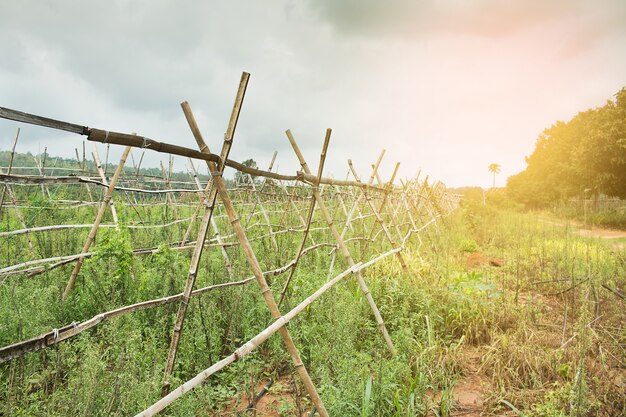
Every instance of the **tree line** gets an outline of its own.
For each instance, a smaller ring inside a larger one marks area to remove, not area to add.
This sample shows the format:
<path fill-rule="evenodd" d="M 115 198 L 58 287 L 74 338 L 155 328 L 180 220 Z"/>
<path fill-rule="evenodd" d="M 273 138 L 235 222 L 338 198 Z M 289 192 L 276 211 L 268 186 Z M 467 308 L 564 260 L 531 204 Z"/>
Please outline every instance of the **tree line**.
<path fill-rule="evenodd" d="M 615 100 L 608 100 L 604 106 L 587 110 L 579 113 L 567 122 L 558 121 L 539 135 L 534 152 L 526 158 L 527 169 L 507 179 L 507 192 L 516 201 L 530 207 L 542 207 L 558 201 L 574 197 L 606 195 L 612 197 L 626 198 L 626 88 L 622 88 L 615 96 Z"/>

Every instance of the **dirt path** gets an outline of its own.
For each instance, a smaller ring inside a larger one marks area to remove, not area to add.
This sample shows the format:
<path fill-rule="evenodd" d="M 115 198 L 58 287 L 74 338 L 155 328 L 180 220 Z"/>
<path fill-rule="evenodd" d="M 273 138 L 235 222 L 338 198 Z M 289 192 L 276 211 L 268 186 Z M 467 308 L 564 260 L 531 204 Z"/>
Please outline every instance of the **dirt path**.
<path fill-rule="evenodd" d="M 564 220 L 552 218 L 540 217 L 536 217 L 540 222 L 557 226 L 565 227 L 569 226 L 575 229 L 577 234 L 584 237 L 607 239 L 626 239 L 626 230 L 606 229 L 604 228 L 590 227 L 582 223 L 570 220 Z M 624 250 L 625 246 L 624 242 L 616 242 L 613 246 L 619 250 Z"/>

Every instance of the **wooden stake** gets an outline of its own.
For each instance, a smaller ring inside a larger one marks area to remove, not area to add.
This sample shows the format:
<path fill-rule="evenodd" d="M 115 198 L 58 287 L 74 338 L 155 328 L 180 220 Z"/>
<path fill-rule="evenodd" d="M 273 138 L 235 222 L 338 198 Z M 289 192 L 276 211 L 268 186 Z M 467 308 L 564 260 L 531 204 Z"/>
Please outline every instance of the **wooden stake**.
<path fill-rule="evenodd" d="M 82 253 L 88 252 L 96 236 L 98 229 L 110 200 L 115 186 L 121 174 L 128 155 L 130 151 L 131 147 L 127 146 L 124 150 L 118 166 L 110 183 L 95 219 L 94 224 L 83 247 Z M 79 257 L 62 296 L 62 301 L 66 300 L 74 286 L 75 281 L 84 261 L 84 257 Z"/>
<path fill-rule="evenodd" d="M 92 156 L 94 160 L 98 173 L 101 179 L 105 186 L 109 186 L 106 176 L 105 171 L 104 171 L 100 160 L 96 142 L 93 145 L 94 152 L 93 150 Z M 110 208 L 113 220 L 116 225 L 118 225 L 118 218 L 114 203 L 113 198 L 110 198 L 109 203 L 108 202 Z"/>
<path fill-rule="evenodd" d="M 195 284 L 200 259 L 204 248 L 204 244 L 209 228 L 217 196 L 217 189 L 215 186 L 215 179 L 212 183 L 207 201 L 209 205 L 205 206 L 204 213 L 191 260 L 188 275 L 173 331 L 169 350 L 164 372 L 164 378 L 161 393 L 162 398 L 168 394 L 170 385 L 170 377 L 174 367 L 179 344 L 190 296 Z M 230 152 L 231 147 L 237 120 L 239 116 L 249 77 L 249 74 L 243 73 L 239 86 L 228 127 L 224 140 L 221 153 L 221 160 L 225 160 Z M 221 178 L 223 166 L 218 167 L 210 166 L 210 171 L 214 178 Z M 182 102 L 181 106 L 189 121 L 187 114 L 191 112 L 187 102 Z M 204 149 L 201 146 L 201 151 L 208 150 L 205 144 Z"/>
<path fill-rule="evenodd" d="M 297 267 L 300 258 L 306 242 L 315 208 L 316 200 L 315 196 L 313 193 L 311 200 L 305 229 L 298 252 L 297 253 L 293 266 L 281 292 L 280 298 L 278 304 L 280 306 L 284 298 L 289 285 Z M 326 157 L 326 154 L 331 134 L 331 129 L 327 129 L 325 138 L 320 157 L 320 161 L 317 174 L 317 182 L 312 186 L 313 190 L 317 190 L 319 186 L 319 181 L 322 175 L 324 165 Z"/>
<path fill-rule="evenodd" d="M 224 165 L 217 167 L 213 162 L 207 162 L 210 172 L 216 172 L 220 174 L 214 177 L 214 182 L 237 238 L 261 290 L 261 294 L 269 308 L 272 317 L 279 319 L 281 315 L 275 300 L 263 274 L 262 270 L 239 219 L 236 214 L 221 174 Z M 301 359 L 298 351 L 286 327 L 281 327 L 279 332 L 292 359 L 294 365 L 312 401 L 318 409 L 322 417 L 329 417 L 325 407 Z M 191 109 L 187 103 L 183 103 L 182 107 L 188 122 L 199 147 L 202 152 L 210 153 L 209 149 L 205 142 L 197 125 Z M 244 73 L 247 82 L 248 74 Z M 232 131 L 230 138 L 232 141 Z M 227 139 L 229 135 L 227 130 Z"/>
<path fill-rule="evenodd" d="M 361 274 L 357 273 L 357 281 L 366 298 L 375 317 L 377 324 L 392 355 L 395 355 L 395 348 L 390 338 L 381 315 L 371 294 Z M 341 252 L 350 267 L 354 266 L 355 263 L 344 241 L 340 235 L 318 191 L 314 189 L 313 191 L 319 207 L 330 229 L 335 238 Z M 310 170 L 290 130 L 286 130 L 286 134 L 294 150 L 305 173 L 310 174 Z"/>

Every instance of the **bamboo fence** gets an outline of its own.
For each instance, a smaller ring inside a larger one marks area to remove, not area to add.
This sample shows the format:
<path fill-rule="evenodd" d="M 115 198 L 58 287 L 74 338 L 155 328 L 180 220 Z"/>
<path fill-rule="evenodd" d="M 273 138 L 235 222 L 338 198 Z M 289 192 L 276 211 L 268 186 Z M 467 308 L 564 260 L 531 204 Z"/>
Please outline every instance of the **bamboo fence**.
<path fill-rule="evenodd" d="M 362 182 L 352 162 L 345 181 L 323 176 L 324 164 L 330 143 L 331 130 L 326 130 L 317 172 L 313 175 L 290 130 L 285 133 L 302 168 L 292 176 L 272 171 L 277 155 L 273 155 L 267 171 L 249 167 L 229 159 L 249 77 L 245 72 L 241 79 L 220 154 L 211 154 L 187 102 L 180 105 L 198 146 L 196 150 L 136 135 L 113 132 L 63 122 L 0 107 L 0 117 L 76 133 L 94 142 L 93 160 L 97 172 L 87 172 L 84 145 L 82 161 L 76 148 L 77 168 L 52 169 L 45 166 L 46 154 L 37 159 L 37 172 L 21 167 L 0 168 L 0 218 L 15 226 L 0 231 L 0 246 L 8 245 L 10 264 L 0 265 L 0 284 L 44 274 L 56 269 L 74 265 L 60 302 L 71 302 L 73 289 L 77 281 L 91 278 L 80 273 L 82 264 L 99 251 L 91 249 L 101 229 L 112 228 L 124 229 L 131 235 L 132 256 L 156 254 L 163 248 L 146 246 L 153 232 L 172 239 L 164 242 L 168 250 L 190 252 L 190 265 L 184 287 L 174 294 L 123 306 L 55 328 L 31 338 L 0 347 L 0 364 L 58 344 L 114 318 L 144 310 L 172 304 L 179 305 L 167 355 L 160 400 L 137 415 L 148 416 L 154 415 L 223 368 L 249 354 L 275 333 L 279 333 L 310 399 L 321 416 L 329 416 L 286 325 L 328 290 L 353 275 L 366 299 L 390 354 L 395 354 L 395 348 L 377 304 L 367 285 L 364 270 L 389 256 L 395 257 L 403 273 L 414 273 L 404 251 L 413 236 L 421 246 L 421 233 L 428 228 L 437 229 L 438 222 L 458 206 L 457 197 L 447 192 L 442 183 L 428 184 L 428 179 L 401 180 L 401 185 L 395 184 L 399 164 L 395 165 L 391 178 L 385 184 L 379 176 L 384 150 L 372 168 L 368 183 Z M 190 299 L 222 289 L 245 285 L 255 280 L 274 322 L 232 353 L 177 388 L 170 390 L 170 378 L 175 369 L 178 346 L 184 334 L 184 324 Z M 319 258 L 322 249 L 326 249 L 329 269 L 327 282 L 284 315 L 278 308 L 289 298 L 289 288 L 304 257 L 313 254 Z M 204 248 L 219 250 L 224 266 L 223 282 L 195 289 Z M 106 176 L 107 163 L 101 163 L 95 142 L 126 146 L 110 182 Z M 161 164 L 161 178 L 140 175 L 145 149 L 170 154 L 167 166 Z M 57 210 L 71 210 L 77 214 L 97 209 L 93 223 L 49 224 Z M 68 255 L 71 248 L 54 246 L 48 251 L 41 250 L 49 235 L 83 236 L 84 244 Z M 188 157 L 190 182 L 172 179 L 173 155 Z M 253 276 L 235 279 L 233 250 L 242 252 Z M 276 259 L 274 267 L 263 271 L 257 255 L 268 249 Z M 245 181 L 229 186 L 223 177 L 226 167 L 240 172 Z M 281 242 L 296 238 L 300 242 L 286 261 L 280 252 Z M 55 198 L 59 188 L 71 189 L 88 198 Z M 278 279 L 285 273 L 277 300 L 274 296 L 268 278 Z M 34 205 L 28 197 L 39 188 L 48 205 Z M 193 159 L 207 162 L 208 179 L 202 180 Z M 143 152 L 137 166 L 131 148 L 141 148 Z M 346 267 L 337 275 L 337 252 Z M 163 216 L 154 219 L 154 207 L 163 207 Z M 356 259 L 361 254 L 377 253 L 372 259 Z M 68 176 L 53 176 L 55 172 L 70 171 Z M 133 166 L 124 168 L 129 155 Z M 39 216 L 48 210 L 52 216 Z M 25 239 L 28 250 L 21 250 Z M 13 153 L 19 133 L 13 142 Z"/>

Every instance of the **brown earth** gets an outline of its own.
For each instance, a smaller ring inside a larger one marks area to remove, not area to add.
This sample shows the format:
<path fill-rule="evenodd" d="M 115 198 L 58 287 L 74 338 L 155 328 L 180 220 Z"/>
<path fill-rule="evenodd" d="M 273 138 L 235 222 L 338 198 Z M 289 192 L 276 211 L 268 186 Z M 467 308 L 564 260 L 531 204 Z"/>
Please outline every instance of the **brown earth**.
<path fill-rule="evenodd" d="M 478 268 L 482 266 L 488 265 L 496 267 L 500 267 L 504 265 L 504 261 L 498 258 L 488 256 L 480 252 L 475 252 L 468 255 L 465 259 L 465 264 L 468 269 L 474 269 Z"/>
<path fill-rule="evenodd" d="M 297 395 L 293 380 L 291 375 L 286 375 L 282 375 L 274 382 L 265 395 L 263 395 L 253 409 L 245 410 L 251 399 L 265 387 L 268 381 L 263 381 L 258 384 L 253 395 L 243 395 L 239 400 L 239 405 L 234 402 L 227 409 L 219 414 L 220 416 L 263 417 L 284 417 L 288 416 L 305 417 L 309 417 L 313 407 L 300 397 L 304 394 Z M 298 399 L 299 407 L 296 406 L 296 399 Z M 298 407 L 302 411 L 298 414 Z"/>

